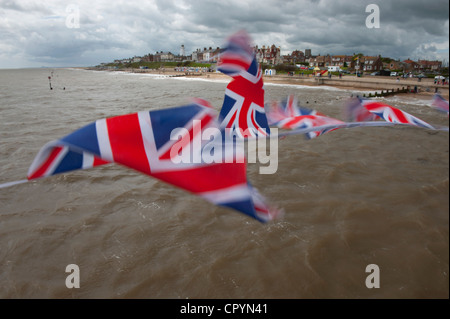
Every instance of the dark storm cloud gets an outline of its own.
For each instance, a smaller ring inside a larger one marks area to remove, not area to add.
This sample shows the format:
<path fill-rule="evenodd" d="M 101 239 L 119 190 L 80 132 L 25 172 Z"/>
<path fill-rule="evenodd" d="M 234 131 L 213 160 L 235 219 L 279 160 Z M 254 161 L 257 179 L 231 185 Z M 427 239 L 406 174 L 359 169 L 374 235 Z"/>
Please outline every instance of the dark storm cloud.
<path fill-rule="evenodd" d="M 221 46 L 229 34 L 241 29 L 247 30 L 258 46 L 274 44 L 281 47 L 283 53 L 311 48 L 314 54 L 351 54 L 358 51 L 368 55 L 380 55 L 396 58 L 431 58 L 448 59 L 448 22 L 449 2 L 445 0 L 360 0 L 304 0 L 282 1 L 267 0 L 193 1 L 158 0 L 150 1 L 106 1 L 94 0 L 60 1 L 0 0 L 0 67 L 11 65 L 11 61 L 24 65 L 43 62 L 48 63 L 86 63 L 88 56 L 90 65 L 114 59 L 164 51 L 179 53 L 180 44 L 184 44 L 188 54 L 198 48 Z M 367 4 L 377 4 L 380 10 L 380 28 L 366 28 Z M 67 28 L 66 19 L 70 13 L 67 9 L 70 4 L 79 8 L 80 28 Z"/>
<path fill-rule="evenodd" d="M 421 1 L 375 1 L 343 1 L 325 2 L 321 1 L 317 8 L 321 12 L 316 15 L 312 15 L 308 22 L 302 25 L 308 28 L 308 33 L 291 33 L 287 38 L 288 45 L 292 46 L 308 44 L 315 49 L 317 53 L 345 53 L 350 54 L 355 51 L 362 52 L 372 55 L 380 54 L 397 58 L 405 58 L 414 54 L 420 46 L 429 43 L 440 43 L 446 46 L 448 56 L 448 1 L 429 1 L 433 4 Z M 372 3 L 377 4 L 380 10 L 380 29 L 370 29 L 366 27 L 365 20 L 370 13 L 365 13 L 366 6 Z"/>

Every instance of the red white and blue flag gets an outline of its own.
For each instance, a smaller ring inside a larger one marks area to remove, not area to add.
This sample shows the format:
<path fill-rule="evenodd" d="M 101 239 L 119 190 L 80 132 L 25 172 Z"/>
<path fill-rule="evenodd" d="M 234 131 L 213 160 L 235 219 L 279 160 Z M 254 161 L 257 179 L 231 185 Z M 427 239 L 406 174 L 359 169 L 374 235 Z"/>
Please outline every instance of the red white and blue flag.
<path fill-rule="evenodd" d="M 355 98 L 348 101 L 344 111 L 346 113 L 348 121 L 354 121 L 358 122 L 363 121 L 372 121 L 379 118 L 393 124 L 402 124 L 416 126 L 431 129 L 437 129 L 441 130 L 443 128 L 437 128 L 422 120 L 404 111 L 381 102 L 368 99 Z"/>
<path fill-rule="evenodd" d="M 363 106 L 362 99 L 358 97 L 354 97 L 347 100 L 344 109 L 344 115 L 345 119 L 349 122 L 373 121 L 379 118 L 376 114 L 372 113 L 366 108 Z"/>
<path fill-rule="evenodd" d="M 371 113 L 375 115 L 380 118 L 384 119 L 385 121 L 397 124 L 404 124 L 422 127 L 432 129 L 434 129 L 434 127 L 426 122 L 408 113 L 397 108 L 391 106 L 384 103 L 370 100 L 362 100 L 361 102 L 365 109 L 366 109 Z"/>
<path fill-rule="evenodd" d="M 308 129 L 316 127 L 322 127 L 322 129 L 305 133 L 305 135 L 308 139 L 312 139 L 335 129 L 333 125 L 340 125 L 344 123 L 339 120 L 329 117 L 320 112 L 306 108 L 299 107 L 297 98 L 293 95 L 289 95 L 287 99 L 281 102 L 273 102 L 267 112 L 268 122 L 282 129 L 296 130 L 300 131 L 303 129 Z"/>
<path fill-rule="evenodd" d="M 287 129 L 291 132 L 278 134 L 280 136 L 298 134 L 303 134 L 309 139 L 317 137 L 326 133 L 340 128 L 344 128 L 384 126 L 390 126 L 398 124 L 411 125 L 436 130 L 448 131 L 448 127 L 439 127 L 433 126 L 422 120 L 408 113 L 383 103 L 366 99 L 354 98 L 349 100 L 344 110 L 344 114 L 347 118 L 347 122 L 342 121 L 325 115 L 317 111 L 301 107 L 298 107 L 297 100 L 290 95 L 289 98 L 281 102 L 273 102 L 267 109 L 267 116 L 269 123 L 283 129 Z M 379 118 L 386 121 L 373 121 Z"/>
<path fill-rule="evenodd" d="M 209 128 L 218 128 L 215 110 L 196 103 L 184 106 L 152 111 L 145 111 L 98 120 L 56 141 L 49 143 L 42 148 L 31 165 L 28 174 L 28 180 L 110 163 L 118 163 L 193 193 L 215 204 L 235 209 L 262 222 L 272 220 L 278 214 L 277 210 L 269 208 L 262 197 L 247 181 L 245 155 L 232 151 L 223 151 L 223 160 L 206 164 L 202 157 L 202 151 L 205 144 L 201 137 L 202 131 Z M 179 157 L 191 156 L 187 161 L 175 161 Z M 229 143 L 222 147 L 235 147 Z M 173 138 L 174 133 L 177 137 Z"/>
<path fill-rule="evenodd" d="M 440 94 L 436 93 L 433 97 L 431 105 L 431 107 L 448 115 L 449 113 L 449 102 L 443 98 Z"/>
<path fill-rule="evenodd" d="M 292 118 L 288 118 L 278 123 L 278 127 L 282 128 L 294 130 L 295 129 L 305 129 L 316 128 L 318 129 L 304 134 L 309 139 L 314 138 L 339 128 L 341 124 L 345 123 L 341 121 L 330 117 L 325 116 L 313 115 L 302 115 Z"/>
<path fill-rule="evenodd" d="M 266 136 L 270 134 L 270 129 L 267 120 L 264 108 L 264 94 L 262 72 L 260 68 L 250 44 L 250 38 L 243 30 L 231 36 L 219 58 L 218 70 L 225 74 L 229 75 L 233 78 L 226 88 L 224 100 L 220 113 L 219 118 L 222 127 L 227 129 L 241 138 L 261 136 Z"/>

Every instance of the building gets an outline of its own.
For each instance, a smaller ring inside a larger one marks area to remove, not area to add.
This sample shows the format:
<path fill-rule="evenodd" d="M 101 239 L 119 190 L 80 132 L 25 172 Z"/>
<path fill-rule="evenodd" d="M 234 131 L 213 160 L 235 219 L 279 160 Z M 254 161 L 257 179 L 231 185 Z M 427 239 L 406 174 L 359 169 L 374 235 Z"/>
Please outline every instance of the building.
<path fill-rule="evenodd" d="M 331 59 L 330 66 L 336 66 L 340 68 L 341 69 L 346 67 L 350 67 L 352 63 L 352 56 L 342 55 L 333 55 L 335 56 L 331 56 Z"/>
<path fill-rule="evenodd" d="M 418 63 L 419 67 L 418 67 L 421 72 L 438 72 L 441 70 L 442 66 L 442 62 L 440 61 L 432 61 L 424 60 L 420 60 L 416 63 Z"/>
<path fill-rule="evenodd" d="M 293 59 L 293 63 L 304 63 L 305 61 L 305 55 L 302 51 L 298 50 L 294 50 L 291 55 Z"/>
<path fill-rule="evenodd" d="M 174 60 L 174 55 L 170 52 L 166 52 L 160 51 L 162 52 L 157 52 L 153 57 L 154 62 L 170 62 Z"/>
<path fill-rule="evenodd" d="M 144 55 L 141 59 L 141 61 L 146 62 L 152 62 L 154 61 L 153 57 L 154 58 L 153 54 L 146 54 L 148 55 Z"/>
<path fill-rule="evenodd" d="M 312 49 L 305 49 L 305 59 L 308 59 L 312 57 L 311 50 Z"/>
<path fill-rule="evenodd" d="M 276 70 L 274 69 L 265 69 L 264 71 L 264 75 L 269 76 L 276 75 Z"/>
<path fill-rule="evenodd" d="M 309 63 L 310 67 L 314 67 L 323 68 L 327 67 L 331 65 L 331 58 L 329 55 L 325 56 L 319 56 L 321 55 L 313 57 L 312 56 L 309 60 Z"/>
<path fill-rule="evenodd" d="M 202 49 L 204 50 L 198 49 L 191 54 L 191 60 L 197 62 L 217 62 L 220 51 L 220 49 L 218 46 L 215 50 L 211 47 L 207 48 L 206 47 Z"/>
<path fill-rule="evenodd" d="M 401 63 L 401 67 L 399 69 L 403 70 L 403 72 L 418 72 L 420 68 L 419 69 L 420 65 L 418 63 L 408 58 L 409 59 L 405 60 Z"/>
<path fill-rule="evenodd" d="M 383 70 L 383 63 L 381 59 L 381 56 L 358 56 L 353 59 L 351 68 L 358 72 L 374 72 Z"/>
<path fill-rule="evenodd" d="M 383 69 L 394 70 L 403 70 L 405 66 L 403 62 L 392 60 L 388 62 L 383 62 Z"/>
<path fill-rule="evenodd" d="M 213 52 L 211 47 L 208 49 L 204 48 L 203 53 L 202 60 L 200 61 L 205 62 L 211 61 L 210 60 L 212 56 L 212 52 Z"/>
<path fill-rule="evenodd" d="M 364 66 L 363 70 L 368 72 L 372 72 L 379 71 L 383 70 L 383 62 L 382 64 L 381 56 L 374 57 L 370 56 L 365 56 L 364 59 Z"/>
<path fill-rule="evenodd" d="M 218 61 L 221 51 L 222 50 L 218 47 L 215 48 L 217 49 L 214 49 L 212 53 L 211 62 L 218 62 Z"/>
<path fill-rule="evenodd" d="M 283 62 L 281 56 L 281 48 L 277 47 L 273 44 L 272 46 L 268 47 L 267 48 L 264 44 L 261 49 L 257 46 L 254 47 L 254 49 L 258 63 L 263 64 L 261 63 L 275 65 L 280 64 Z"/>

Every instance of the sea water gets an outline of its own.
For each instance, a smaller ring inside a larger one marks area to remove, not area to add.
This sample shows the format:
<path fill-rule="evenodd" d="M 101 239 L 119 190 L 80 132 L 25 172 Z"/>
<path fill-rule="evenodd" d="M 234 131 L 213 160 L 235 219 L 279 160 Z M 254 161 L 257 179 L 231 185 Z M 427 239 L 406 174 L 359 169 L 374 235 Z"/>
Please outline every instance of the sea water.
<path fill-rule="evenodd" d="M 112 164 L 50 177 L 0 189 L 0 298 L 287 298 L 449 298 L 449 133 L 410 127 L 396 126 L 340 129 L 311 140 L 295 134 L 278 141 L 278 168 L 274 174 L 259 174 L 259 163 L 249 163 L 247 169 L 248 179 L 271 204 L 284 210 L 284 218 L 264 225 L 233 210 L 216 206 L 196 196 L 122 166 Z M 69 69 L 19 69 L 0 71 L 0 183 L 24 179 L 29 166 L 42 146 L 98 119 L 140 111 L 159 109 L 189 104 L 191 98 L 203 98 L 220 110 L 228 81 L 109 72 Z M 332 88 L 268 84 L 264 85 L 266 101 L 283 99 L 289 94 L 296 94 L 301 105 L 341 119 L 343 105 L 348 97 L 362 92 Z M 448 117 L 430 108 L 431 97 L 406 97 L 398 95 L 382 100 L 432 124 L 448 126 Z M 78 265 L 81 288 L 67 288 L 67 265 Z M 371 288 L 366 285 L 368 265 L 378 265 L 380 288 Z"/>

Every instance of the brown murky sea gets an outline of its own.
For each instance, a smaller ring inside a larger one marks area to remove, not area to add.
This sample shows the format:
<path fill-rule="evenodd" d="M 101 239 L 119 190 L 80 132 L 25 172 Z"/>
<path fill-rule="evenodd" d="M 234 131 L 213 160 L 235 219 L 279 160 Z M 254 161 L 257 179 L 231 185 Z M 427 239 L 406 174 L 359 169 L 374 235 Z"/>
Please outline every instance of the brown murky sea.
<path fill-rule="evenodd" d="M 193 195 L 121 166 L 112 165 L 55 176 L 0 190 L 0 298 L 287 298 L 449 298 L 449 134 L 445 132 L 396 126 L 390 127 L 340 129 L 309 141 L 298 135 L 279 140 L 278 169 L 274 175 L 259 175 L 259 164 L 248 164 L 248 179 L 272 203 L 285 209 L 284 219 L 265 225 L 232 210 L 215 206 Z M 34 157 L 43 145 L 97 119 L 144 110 L 186 105 L 190 96 L 206 99 L 217 109 L 221 108 L 226 82 L 217 82 L 127 74 L 64 69 L 28 69 L 24 70 L 0 70 L 0 183 L 23 179 Z M 340 119 L 343 102 L 355 91 L 266 84 L 266 100 L 281 99 L 292 93 L 298 97 L 302 105 Z M 432 124 L 448 126 L 448 117 L 428 107 L 429 99 L 394 96 L 384 100 Z M 80 289 L 68 289 L 65 284 L 68 264 L 78 264 L 81 276 Z M 380 289 L 368 289 L 365 284 L 368 264 L 377 264 L 380 270 Z M 53 70 L 52 91 L 47 80 Z"/>

